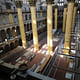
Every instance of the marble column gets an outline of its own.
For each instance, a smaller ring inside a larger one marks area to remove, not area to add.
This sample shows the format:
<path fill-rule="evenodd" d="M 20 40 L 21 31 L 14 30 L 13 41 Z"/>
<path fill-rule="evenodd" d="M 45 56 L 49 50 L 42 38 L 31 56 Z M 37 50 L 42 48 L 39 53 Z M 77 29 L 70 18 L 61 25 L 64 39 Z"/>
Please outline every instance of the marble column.
<path fill-rule="evenodd" d="M 52 6 L 52 0 L 48 0 L 47 3 L 47 39 L 48 49 L 48 53 L 52 52 L 53 50 L 53 43 L 52 30 L 53 25 L 51 24 L 53 24 L 52 21 L 53 23 L 52 18 L 53 20 L 52 13 L 53 13 Z"/>
<path fill-rule="evenodd" d="M 24 23 L 22 13 L 22 1 L 16 1 L 16 3 L 15 1 L 18 13 L 18 17 L 20 30 L 22 42 L 23 47 L 26 48 L 27 47 L 26 36 L 24 28 Z"/>
<path fill-rule="evenodd" d="M 65 4 L 64 7 L 63 19 L 63 31 L 64 33 L 66 28 L 66 24 L 67 12 L 67 4 Z"/>
<path fill-rule="evenodd" d="M 57 17 L 58 13 L 58 7 L 59 6 L 55 5 L 55 28 L 57 31 L 57 19 L 58 15 Z"/>
<path fill-rule="evenodd" d="M 70 0 L 69 0 L 68 4 L 68 8 L 67 15 L 66 25 L 65 38 L 64 46 L 65 50 L 64 48 L 64 54 L 69 54 L 70 44 L 71 31 L 72 22 L 73 12 L 74 5 L 74 1 Z"/>
<path fill-rule="evenodd" d="M 36 12 L 36 8 L 35 3 L 36 5 L 36 0 L 29 0 L 29 1 L 31 8 L 31 13 L 32 21 L 32 25 L 33 37 L 34 49 L 35 51 L 39 50 L 39 46 L 38 37 L 37 25 Z"/>
<path fill-rule="evenodd" d="M 10 3 L 6 3 L 6 6 L 8 14 L 9 21 L 10 23 L 14 23 L 13 16 L 11 12 L 11 4 Z"/>
<path fill-rule="evenodd" d="M 76 12 L 77 12 L 78 4 L 76 2 L 74 5 L 74 9 L 73 12 L 74 10 L 73 15 L 72 26 L 72 32 L 74 32 L 75 24 Z"/>

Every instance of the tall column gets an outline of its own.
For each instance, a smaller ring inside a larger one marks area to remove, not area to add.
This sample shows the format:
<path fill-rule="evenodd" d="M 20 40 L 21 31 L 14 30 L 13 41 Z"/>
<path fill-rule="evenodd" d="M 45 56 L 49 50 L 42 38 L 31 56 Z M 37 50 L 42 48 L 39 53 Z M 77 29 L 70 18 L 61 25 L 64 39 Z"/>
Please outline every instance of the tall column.
<path fill-rule="evenodd" d="M 36 5 L 36 0 L 29 0 L 29 1 L 31 8 L 31 13 L 32 21 L 32 25 L 33 37 L 34 46 L 34 50 L 37 51 L 39 49 L 38 38 L 37 26 L 36 15 L 36 10 L 35 3 Z"/>
<path fill-rule="evenodd" d="M 55 5 L 55 28 L 57 31 L 57 17 L 58 11 L 58 7 L 59 6 Z"/>
<path fill-rule="evenodd" d="M 43 14 L 42 7 L 40 5 L 41 13 L 40 12 L 41 19 L 42 17 L 43 18 Z M 42 19 L 41 24 L 41 29 L 42 27 L 41 32 L 43 32 L 43 19 Z"/>
<path fill-rule="evenodd" d="M 67 4 L 65 4 L 64 7 L 63 19 L 63 32 L 65 32 L 66 27 L 66 23 L 67 11 Z"/>
<path fill-rule="evenodd" d="M 80 36 L 80 25 L 79 27 L 80 23 L 80 12 L 79 10 L 77 15 L 78 17 L 78 24 L 77 22 L 78 26 L 78 32 Z"/>
<path fill-rule="evenodd" d="M 77 9 L 78 7 L 77 8 L 78 4 L 76 3 L 75 2 L 74 7 L 73 17 L 72 24 L 72 32 L 74 32 L 75 21 Z"/>
<path fill-rule="evenodd" d="M 17 1 L 15 2 L 16 4 L 17 9 L 18 13 L 18 17 L 20 30 L 22 40 L 22 44 L 25 49 L 27 45 L 26 41 L 26 37 L 24 29 L 24 25 L 22 13 L 22 8 L 21 10 L 22 5 L 22 1 Z"/>
<path fill-rule="evenodd" d="M 6 6 L 8 14 L 9 21 L 10 23 L 14 23 L 13 17 L 11 13 L 11 4 L 10 3 L 6 3 Z"/>
<path fill-rule="evenodd" d="M 78 50 L 80 50 L 80 36 L 78 38 Z M 78 18 L 78 24 L 80 25 L 80 12 L 77 14 L 79 15 Z M 78 34 L 80 35 L 80 27 L 79 25 L 78 28 Z"/>
<path fill-rule="evenodd" d="M 52 52 L 53 50 L 53 44 L 52 31 L 52 12 L 53 14 L 52 9 L 52 0 L 48 0 L 47 3 L 48 1 L 47 8 L 47 37 L 48 49 L 48 53 Z"/>
<path fill-rule="evenodd" d="M 70 44 L 70 40 L 71 32 L 72 20 L 73 13 L 74 3 L 73 1 L 69 1 L 68 6 L 67 19 L 66 24 L 66 28 L 65 37 L 64 48 L 66 48 L 67 50 L 64 49 L 64 54 L 69 54 Z"/>

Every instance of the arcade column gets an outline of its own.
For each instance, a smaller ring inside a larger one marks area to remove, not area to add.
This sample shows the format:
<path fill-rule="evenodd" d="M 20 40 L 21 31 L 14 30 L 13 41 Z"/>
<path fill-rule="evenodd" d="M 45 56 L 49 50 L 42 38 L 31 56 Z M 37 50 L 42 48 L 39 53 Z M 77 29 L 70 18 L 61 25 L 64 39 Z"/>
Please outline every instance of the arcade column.
<path fill-rule="evenodd" d="M 47 37 L 48 49 L 48 53 L 52 52 L 53 50 L 53 44 L 52 31 L 52 26 L 53 28 L 52 23 L 52 12 L 53 14 L 52 9 L 52 0 L 47 0 Z"/>
<path fill-rule="evenodd" d="M 68 4 L 68 8 L 67 15 L 66 25 L 65 38 L 64 46 L 65 50 L 64 48 L 64 54 L 69 54 L 70 44 L 71 31 L 72 21 L 73 11 L 74 5 L 74 1 L 70 0 L 69 0 Z"/>
<path fill-rule="evenodd" d="M 57 17 L 58 13 L 58 7 L 59 6 L 55 5 L 55 28 L 57 31 L 57 19 L 58 15 Z"/>
<path fill-rule="evenodd" d="M 72 24 L 72 32 L 74 32 L 75 22 L 76 14 L 78 6 L 77 2 L 76 4 L 75 2 L 74 7 L 73 17 Z"/>
<path fill-rule="evenodd" d="M 8 14 L 9 21 L 10 23 L 14 23 L 13 17 L 11 13 L 11 4 L 6 2 L 6 6 Z"/>
<path fill-rule="evenodd" d="M 22 5 L 22 1 L 15 1 L 18 13 L 19 24 L 21 36 L 22 40 L 22 44 L 25 49 L 27 45 L 26 40 L 26 35 L 24 29 L 24 25 L 22 13 L 22 8 L 21 10 Z"/>
<path fill-rule="evenodd" d="M 63 19 L 63 31 L 64 33 L 66 28 L 66 24 L 67 12 L 67 4 L 65 4 L 64 7 Z"/>
<path fill-rule="evenodd" d="M 31 8 L 31 13 L 32 21 L 32 25 L 33 37 L 34 49 L 35 51 L 39 50 L 38 35 L 37 27 L 36 14 L 36 10 L 35 3 L 36 5 L 36 0 L 29 0 L 29 1 Z"/>

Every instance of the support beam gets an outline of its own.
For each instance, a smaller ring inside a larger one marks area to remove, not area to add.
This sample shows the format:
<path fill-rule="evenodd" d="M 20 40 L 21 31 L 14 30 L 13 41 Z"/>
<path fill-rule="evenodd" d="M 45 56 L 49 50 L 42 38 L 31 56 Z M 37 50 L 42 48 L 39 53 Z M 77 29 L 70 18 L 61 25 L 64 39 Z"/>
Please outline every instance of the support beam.
<path fill-rule="evenodd" d="M 57 31 L 57 19 L 58 11 L 58 7 L 59 6 L 55 5 L 55 28 Z"/>
<path fill-rule="evenodd" d="M 37 29 L 37 25 L 36 14 L 36 10 L 35 3 L 36 5 L 36 0 L 29 0 L 29 1 L 31 8 L 31 12 L 32 22 L 32 26 L 33 36 L 34 48 L 35 51 L 39 50 L 38 35 Z"/>
<path fill-rule="evenodd" d="M 47 9 L 47 37 L 48 49 L 48 53 L 49 53 L 53 51 L 53 44 L 52 31 L 52 26 L 53 28 L 52 23 L 52 12 L 53 14 L 52 9 L 52 0 L 48 1 L 50 0 L 48 0 Z"/>
<path fill-rule="evenodd" d="M 66 28 L 66 24 L 67 12 L 67 4 L 65 4 L 64 7 L 63 19 L 63 31 L 64 33 Z"/>
<path fill-rule="evenodd" d="M 22 5 L 22 1 L 16 1 L 16 3 L 18 14 L 19 24 L 21 36 L 22 40 L 22 44 L 25 49 L 27 45 L 26 41 L 26 37 L 24 29 L 24 25 L 22 13 L 22 8 L 21 10 Z"/>
<path fill-rule="evenodd" d="M 68 6 L 67 19 L 66 24 L 66 28 L 65 37 L 64 48 L 69 49 L 70 47 L 70 40 L 71 32 L 72 20 L 73 10 L 74 6 L 74 2 L 73 1 L 69 1 Z M 69 54 L 69 50 L 64 50 L 64 54 Z"/>
<path fill-rule="evenodd" d="M 74 7 L 73 17 L 72 24 L 72 32 L 74 32 L 75 22 L 76 14 L 78 6 L 77 2 L 76 4 L 75 2 Z"/>
<path fill-rule="evenodd" d="M 13 16 L 11 13 L 11 4 L 10 3 L 6 3 L 6 6 L 8 14 L 9 21 L 10 23 L 14 23 Z"/>

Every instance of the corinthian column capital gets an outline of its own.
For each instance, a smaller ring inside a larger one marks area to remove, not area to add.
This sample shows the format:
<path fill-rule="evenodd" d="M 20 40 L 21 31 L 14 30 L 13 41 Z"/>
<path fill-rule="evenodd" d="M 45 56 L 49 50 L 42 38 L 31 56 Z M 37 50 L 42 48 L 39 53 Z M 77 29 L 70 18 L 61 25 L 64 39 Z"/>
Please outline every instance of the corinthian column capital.
<path fill-rule="evenodd" d="M 28 0 L 30 4 L 30 6 L 35 6 L 36 5 L 36 1 L 38 0 Z"/>
<path fill-rule="evenodd" d="M 47 0 L 48 5 L 49 4 L 52 4 L 52 0 Z"/>
<path fill-rule="evenodd" d="M 11 4 L 7 2 L 4 4 L 6 4 L 6 8 L 9 9 L 11 9 Z"/>
<path fill-rule="evenodd" d="M 15 3 L 17 8 L 21 8 L 22 6 L 22 4 L 23 2 L 19 0 L 15 0 Z"/>

